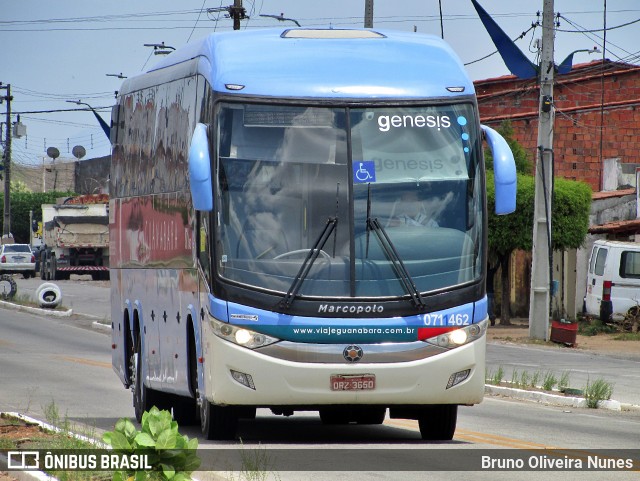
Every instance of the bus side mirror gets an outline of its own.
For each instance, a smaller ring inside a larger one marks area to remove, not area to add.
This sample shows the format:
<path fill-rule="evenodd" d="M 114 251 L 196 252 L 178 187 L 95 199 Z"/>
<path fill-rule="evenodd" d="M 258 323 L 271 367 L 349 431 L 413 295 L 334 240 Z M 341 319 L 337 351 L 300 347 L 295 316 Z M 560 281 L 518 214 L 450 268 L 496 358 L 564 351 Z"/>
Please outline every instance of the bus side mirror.
<path fill-rule="evenodd" d="M 203 123 L 198 123 L 192 136 L 188 159 L 190 186 L 193 204 L 195 209 L 201 211 L 209 211 L 213 210 L 213 198 L 210 157 L 209 152 L 209 145 L 207 133 L 207 128 Z"/>
<path fill-rule="evenodd" d="M 482 130 L 484 131 L 487 142 L 492 152 L 495 187 L 495 214 L 500 215 L 509 214 L 515 211 L 516 205 L 516 198 L 517 180 L 515 162 L 512 151 L 504 138 L 495 130 L 485 125 L 481 125 Z"/>

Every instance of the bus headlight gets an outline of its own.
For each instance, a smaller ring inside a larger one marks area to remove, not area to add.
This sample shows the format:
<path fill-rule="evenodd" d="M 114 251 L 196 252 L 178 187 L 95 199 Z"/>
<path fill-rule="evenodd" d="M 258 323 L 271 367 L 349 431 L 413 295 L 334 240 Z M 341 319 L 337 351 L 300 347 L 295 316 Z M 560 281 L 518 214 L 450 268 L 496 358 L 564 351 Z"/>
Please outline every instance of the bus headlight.
<path fill-rule="evenodd" d="M 251 330 L 244 327 L 236 326 L 223 322 L 219 321 L 215 319 L 211 319 L 211 323 L 215 334 L 219 337 L 233 343 L 250 349 L 254 349 L 278 342 L 279 339 L 260 333 Z"/>
<path fill-rule="evenodd" d="M 449 349 L 458 347 L 474 341 L 485 335 L 488 323 L 485 319 L 484 321 L 457 329 L 451 331 L 425 340 L 425 342 Z"/>

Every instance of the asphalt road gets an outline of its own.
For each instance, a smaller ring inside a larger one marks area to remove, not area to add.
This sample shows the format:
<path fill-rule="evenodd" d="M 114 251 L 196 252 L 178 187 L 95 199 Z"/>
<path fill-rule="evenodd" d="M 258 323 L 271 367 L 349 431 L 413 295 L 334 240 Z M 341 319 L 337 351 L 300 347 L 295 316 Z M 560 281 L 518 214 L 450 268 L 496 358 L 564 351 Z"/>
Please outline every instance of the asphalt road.
<path fill-rule="evenodd" d="M 133 416 L 130 392 L 122 387 L 111 367 L 111 351 L 108 331 L 93 329 L 87 320 L 108 319 L 108 288 L 92 281 L 74 280 L 59 282 L 68 308 L 72 304 L 76 315 L 65 320 L 0 308 L 0 411 L 26 412 L 43 420 L 53 405 L 61 416 L 98 430 L 111 429 L 118 418 Z M 444 449 L 443 456 L 461 449 L 483 449 L 496 454 L 505 448 L 529 451 L 542 448 L 561 450 L 574 449 L 589 452 L 598 449 L 636 449 L 640 444 L 640 412 L 620 413 L 600 410 L 572 409 L 488 397 L 478 406 L 460 408 L 458 426 L 454 440 L 446 443 L 428 443 L 427 449 Z M 390 464 L 420 454 L 425 445 L 420 439 L 416 422 L 387 419 L 382 426 L 323 426 L 316 413 L 300 413 L 288 418 L 272 416 L 268 410 L 260 410 L 255 422 L 240 422 L 239 435 L 242 441 L 213 442 L 200 439 L 202 448 L 225 448 L 240 449 L 252 455 L 266 450 L 267 459 L 278 448 L 294 449 L 296 457 L 310 453 L 310 469 L 318 466 L 317 461 L 326 458 L 326 469 L 332 469 L 331 456 L 353 449 L 383 449 Z M 595 372 L 603 366 L 609 369 L 621 360 L 601 356 L 577 358 L 575 351 L 563 350 L 556 361 L 551 358 L 548 350 L 518 346 L 489 345 L 490 366 L 510 364 L 543 369 L 548 362 L 579 365 L 589 372 Z M 313 472 L 278 472 L 274 479 L 288 480 L 311 479 L 353 479 L 354 472 L 321 470 Z M 359 468 L 357 479 L 396 480 L 425 480 L 425 473 L 371 470 Z M 607 472 L 589 473 L 563 473 L 564 479 L 612 479 Z M 513 479 L 516 473 L 474 472 L 468 476 L 477 479 Z M 433 474 L 432 479 L 455 480 L 468 477 L 464 473 L 443 471 Z M 39 280 L 19 280 L 19 290 L 36 289 Z M 518 472 L 516 479 L 546 479 L 537 472 Z M 199 437 L 198 427 L 186 427 L 180 431 L 191 437 Z M 615 473 L 615 479 L 633 479 L 638 473 Z M 197 476 L 200 480 L 213 479 L 214 472 Z M 637 369 L 637 365 L 622 365 L 621 369 Z"/>
<path fill-rule="evenodd" d="M 503 380 L 511 381 L 513 371 L 521 374 L 524 370 L 531 374 L 537 371 L 543 374 L 551 370 L 558 378 L 565 372 L 569 372 L 572 387 L 584 388 L 588 382 L 592 382 L 599 378 L 613 384 L 614 390 L 613 399 L 628 404 L 640 405 L 640 356 L 633 358 L 618 356 L 608 356 L 582 350 L 549 348 L 542 346 L 526 346 L 494 343 L 487 346 L 487 370 L 492 373 L 502 366 L 505 373 Z M 62 290 L 64 306 L 73 310 L 74 316 L 80 324 L 84 320 L 110 325 L 110 298 L 108 281 L 92 281 L 90 276 L 72 276 L 71 280 L 56 282 Z M 18 295 L 34 295 L 36 289 L 43 282 L 39 279 L 26 279 L 16 276 L 18 287 Z"/>

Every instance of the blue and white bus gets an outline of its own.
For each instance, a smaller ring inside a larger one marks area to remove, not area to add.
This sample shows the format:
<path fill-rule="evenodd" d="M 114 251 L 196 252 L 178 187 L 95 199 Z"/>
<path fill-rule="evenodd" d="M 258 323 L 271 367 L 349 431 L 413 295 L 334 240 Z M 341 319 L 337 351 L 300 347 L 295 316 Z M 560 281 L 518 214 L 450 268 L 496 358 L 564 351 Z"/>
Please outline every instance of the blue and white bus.
<path fill-rule="evenodd" d="M 172 409 L 177 420 L 199 422 L 207 439 L 233 439 L 239 419 L 255 417 L 256 408 L 270 408 L 274 414 L 289 415 L 297 411 L 318 411 L 323 423 L 382 423 L 385 417 L 417 419 L 423 439 L 452 439 L 459 406 L 481 403 L 484 391 L 487 302 L 485 287 L 487 247 L 486 181 L 482 147 L 483 132 L 493 152 L 497 214 L 515 210 L 516 175 L 513 157 L 503 137 L 480 124 L 473 84 L 453 51 L 439 37 L 388 31 L 305 28 L 218 33 L 173 52 L 151 71 L 125 80 L 112 113 L 112 146 L 110 229 L 113 368 L 132 393 L 136 418 L 153 405 Z"/>

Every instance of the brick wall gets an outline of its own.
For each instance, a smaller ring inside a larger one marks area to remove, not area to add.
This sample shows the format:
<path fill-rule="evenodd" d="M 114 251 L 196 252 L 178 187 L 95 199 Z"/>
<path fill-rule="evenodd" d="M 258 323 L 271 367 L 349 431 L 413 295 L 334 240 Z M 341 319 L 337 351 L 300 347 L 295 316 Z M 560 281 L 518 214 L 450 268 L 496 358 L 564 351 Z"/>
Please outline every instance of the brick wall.
<path fill-rule="evenodd" d="M 603 162 L 608 159 L 618 159 L 621 164 L 640 164 L 640 67 L 607 61 L 598 61 L 575 66 L 571 73 L 557 76 L 554 88 L 554 104 L 556 108 L 556 119 L 554 131 L 555 176 L 586 181 L 595 192 L 602 189 Z M 512 75 L 498 78 L 479 81 L 475 83 L 482 123 L 497 127 L 505 119 L 511 120 L 516 138 L 530 154 L 530 158 L 535 162 L 537 141 L 539 89 L 535 81 L 518 79 Z"/>

